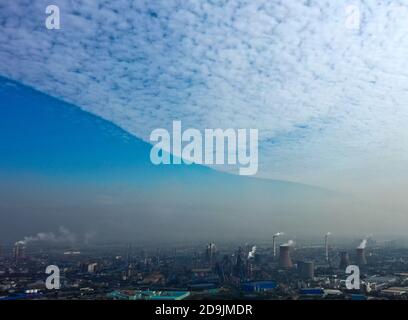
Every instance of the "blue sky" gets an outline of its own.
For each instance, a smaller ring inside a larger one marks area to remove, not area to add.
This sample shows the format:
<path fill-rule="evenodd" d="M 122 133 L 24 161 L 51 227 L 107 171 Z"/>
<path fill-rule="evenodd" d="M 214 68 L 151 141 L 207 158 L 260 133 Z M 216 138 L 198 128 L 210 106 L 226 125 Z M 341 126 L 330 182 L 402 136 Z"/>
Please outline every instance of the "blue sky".
<path fill-rule="evenodd" d="M 28 1 L 16 0 L 1 4 L 0 17 L 0 61 L 0 74 L 72 103 L 113 123 L 147 142 L 151 130 L 158 127 L 170 128 L 173 120 L 181 120 L 186 127 L 205 128 L 258 128 L 260 136 L 260 168 L 257 174 L 264 178 L 280 179 L 312 184 L 340 190 L 363 191 L 367 186 L 361 181 L 367 181 L 381 193 L 382 186 L 403 185 L 407 177 L 405 166 L 408 156 L 406 123 L 408 119 L 408 80 L 405 65 L 408 52 L 408 32 L 407 7 L 397 1 L 241 1 L 69 1 L 54 1 L 61 8 L 61 30 L 48 30 L 44 27 L 46 0 Z M 357 30 L 348 28 L 346 8 L 351 4 L 360 9 L 360 26 Z"/>
<path fill-rule="evenodd" d="M 121 169 L 126 170 L 130 167 L 135 168 L 149 164 L 149 146 L 133 137 L 124 131 L 99 118 L 83 112 L 77 107 L 50 99 L 44 95 L 40 95 L 33 90 L 21 86 L 4 78 L 0 78 L 0 94 L 2 105 L 0 112 L 1 142 L 0 146 L 3 156 L 0 160 L 1 167 L 16 171 L 38 172 L 49 175 L 61 173 L 68 176 L 72 171 L 78 174 L 109 171 Z"/>

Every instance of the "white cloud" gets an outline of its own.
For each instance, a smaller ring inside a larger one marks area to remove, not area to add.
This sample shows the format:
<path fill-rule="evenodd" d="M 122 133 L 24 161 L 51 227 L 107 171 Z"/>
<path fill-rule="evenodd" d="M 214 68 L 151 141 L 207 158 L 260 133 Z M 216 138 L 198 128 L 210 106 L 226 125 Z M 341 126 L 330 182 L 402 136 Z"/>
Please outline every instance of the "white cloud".
<path fill-rule="evenodd" d="M 408 72 L 406 66 L 408 51 L 408 9 L 395 1 L 288 1 L 253 0 L 247 1 L 178 1 L 174 0 L 148 1 L 54 1 L 61 8 L 61 30 L 47 30 L 44 26 L 46 1 L 16 1 L 0 4 L 0 74 L 27 84 L 77 105 L 86 110 L 111 121 L 146 141 L 152 129 L 171 126 L 173 120 L 182 120 L 183 126 L 200 128 L 229 127 L 258 128 L 261 140 L 259 174 L 266 177 L 288 179 L 331 186 L 334 182 L 346 185 L 368 177 L 382 178 L 393 173 L 392 167 L 406 163 L 408 156 Z M 347 28 L 345 8 L 352 3 L 361 9 L 361 27 L 358 31 Z"/>

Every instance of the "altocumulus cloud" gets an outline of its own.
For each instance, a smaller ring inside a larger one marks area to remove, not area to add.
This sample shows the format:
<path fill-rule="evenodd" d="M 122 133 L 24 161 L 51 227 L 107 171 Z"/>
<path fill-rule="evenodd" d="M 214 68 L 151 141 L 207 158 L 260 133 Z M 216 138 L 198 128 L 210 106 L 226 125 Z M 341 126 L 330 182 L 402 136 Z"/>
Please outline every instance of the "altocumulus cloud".
<path fill-rule="evenodd" d="M 406 66 L 408 51 L 408 7 L 401 1 L 297 1 L 293 0 L 277 1 L 266 0 L 234 1 L 209 0 L 191 1 L 166 0 L 158 1 L 71 1 L 57 0 L 52 2 L 61 8 L 61 30 L 47 30 L 44 25 L 46 1 L 16 0 L 0 3 L 0 74 L 75 104 L 88 111 L 109 120 L 146 141 L 152 129 L 159 127 L 170 128 L 172 119 L 181 120 L 184 126 L 200 128 L 258 128 L 260 137 L 260 164 L 259 175 L 331 186 L 347 181 L 376 176 L 380 178 L 393 172 L 390 168 L 402 168 L 408 157 L 408 105 L 408 72 Z M 360 27 L 356 29 L 347 28 L 346 8 L 349 4 L 360 8 Z"/>

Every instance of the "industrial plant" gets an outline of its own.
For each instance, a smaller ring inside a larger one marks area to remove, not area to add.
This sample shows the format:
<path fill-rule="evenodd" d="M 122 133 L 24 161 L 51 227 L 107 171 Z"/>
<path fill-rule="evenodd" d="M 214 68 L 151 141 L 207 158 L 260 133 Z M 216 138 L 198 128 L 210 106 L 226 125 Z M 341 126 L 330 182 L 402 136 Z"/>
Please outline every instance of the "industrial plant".
<path fill-rule="evenodd" d="M 272 234 L 270 239 L 232 243 L 217 241 L 202 244 L 157 246 L 152 244 L 76 245 L 50 241 L 44 237 L 31 241 L 19 241 L 13 244 L 2 244 L 0 258 L 0 300 L 29 299 L 82 299 L 139 300 L 262 299 L 343 299 L 347 300 L 390 299 L 408 299 L 408 241 L 373 240 L 369 238 L 350 240 L 338 239 L 330 233 L 312 239 L 287 236 L 280 232 Z M 61 289 L 48 291 L 44 284 L 46 276 L 44 268 L 48 265 L 57 265 L 61 273 Z M 351 275 L 347 270 L 350 265 L 359 270 L 358 287 L 347 287 L 347 278 Z"/>

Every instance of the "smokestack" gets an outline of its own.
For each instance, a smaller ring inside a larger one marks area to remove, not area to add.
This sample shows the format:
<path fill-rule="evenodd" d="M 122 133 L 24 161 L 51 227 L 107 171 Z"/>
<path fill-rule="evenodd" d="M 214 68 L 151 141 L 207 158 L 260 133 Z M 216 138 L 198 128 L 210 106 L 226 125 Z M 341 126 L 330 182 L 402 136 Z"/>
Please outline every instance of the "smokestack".
<path fill-rule="evenodd" d="M 329 231 L 325 236 L 325 256 L 326 262 L 329 262 L 329 248 L 328 245 L 329 247 L 328 239 L 330 234 L 331 236 L 331 234 Z"/>
<path fill-rule="evenodd" d="M 14 248 L 14 258 L 16 262 L 25 257 L 25 243 L 23 241 L 19 241 L 15 243 Z"/>
<path fill-rule="evenodd" d="M 348 252 L 343 251 L 341 252 L 340 253 L 340 261 L 339 268 L 345 270 L 348 265 L 350 265 L 349 255 Z"/>
<path fill-rule="evenodd" d="M 292 259 L 291 261 L 290 254 L 290 244 L 284 244 L 280 246 L 280 247 L 279 266 L 283 268 L 292 268 L 293 266 Z"/>
<path fill-rule="evenodd" d="M 362 265 L 366 265 L 367 263 L 367 261 L 365 255 L 365 248 L 359 247 L 355 249 L 357 250 L 356 251 L 357 259 L 356 258 L 357 265 L 361 266 Z"/>
<path fill-rule="evenodd" d="M 298 264 L 298 268 L 299 276 L 303 279 L 313 279 L 314 277 L 314 262 L 312 261 L 299 261 Z"/>
<path fill-rule="evenodd" d="M 279 232 L 273 235 L 273 256 L 275 259 L 276 255 L 276 238 L 280 236 L 281 235 L 283 235 L 283 232 Z"/>

